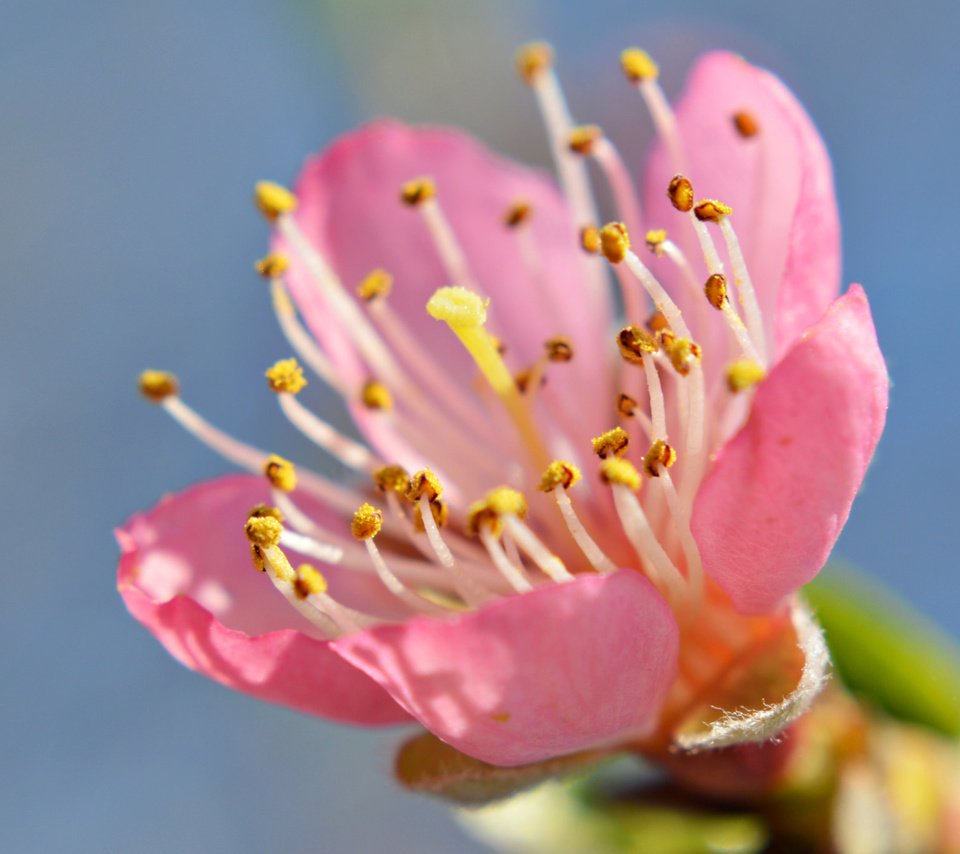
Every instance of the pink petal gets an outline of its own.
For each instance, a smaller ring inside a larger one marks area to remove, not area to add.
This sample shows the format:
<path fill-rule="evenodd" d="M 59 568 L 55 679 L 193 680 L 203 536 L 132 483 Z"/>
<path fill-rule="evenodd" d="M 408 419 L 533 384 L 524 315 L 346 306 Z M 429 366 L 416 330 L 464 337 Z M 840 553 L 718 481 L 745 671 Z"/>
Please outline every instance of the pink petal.
<path fill-rule="evenodd" d="M 752 278 L 759 294 L 768 333 L 776 333 L 777 352 L 782 354 L 801 332 L 817 321 L 840 290 L 840 263 L 839 226 L 830 161 L 821 138 L 805 110 L 777 77 L 730 53 L 710 53 L 696 65 L 677 107 L 678 124 L 686 155 L 686 168 L 699 198 L 719 198 L 734 207 L 732 221 L 742 243 Z M 674 170 L 664 150 L 658 146 L 648 162 L 646 190 L 650 224 L 666 226 L 693 260 L 701 257 L 691 229 L 681 221 L 663 194 Z M 741 110 L 749 112 L 760 126 L 758 135 L 743 139 L 733 125 L 732 116 Z"/>
<path fill-rule="evenodd" d="M 151 511 L 134 517 L 116 533 L 122 550 L 118 573 L 118 588 L 130 612 L 151 631 L 178 661 L 231 688 L 306 712 L 344 722 L 367 725 L 389 724 L 406 719 L 406 715 L 375 682 L 342 660 L 282 598 L 264 576 L 254 570 L 242 527 L 247 510 L 270 496 L 261 478 L 232 476 L 201 484 L 164 500 Z"/>
<path fill-rule="evenodd" d="M 823 565 L 844 524 L 884 425 L 888 394 L 888 379 L 864 291 L 856 284 L 832 305 L 821 321 L 804 335 L 757 389 L 748 423 L 724 447 L 697 495 L 692 527 L 707 571 L 723 588 L 741 613 L 758 614 L 771 610 L 778 602 L 812 578 Z"/>
<path fill-rule="evenodd" d="M 571 369 L 602 377 L 609 352 L 606 307 L 588 299 L 581 273 L 582 260 L 564 202 L 554 184 L 541 174 L 495 155 L 472 138 L 456 130 L 436 127 L 415 128 L 393 121 L 379 121 L 345 135 L 307 163 L 297 185 L 299 224 L 327 259 L 349 291 L 376 266 L 386 269 L 396 278 L 390 304 L 434 357 L 435 369 L 448 371 L 467 387 L 477 370 L 448 328 L 425 314 L 426 301 L 438 287 L 450 284 L 419 213 L 399 202 L 400 187 L 411 178 L 430 176 L 436 180 L 439 201 L 462 246 L 474 276 L 483 292 L 492 299 L 489 328 L 506 343 L 511 370 L 526 368 L 542 353 L 543 340 L 561 333 L 572 339 L 578 356 Z M 355 382 L 365 379 L 365 370 L 348 346 L 305 271 L 294 263 L 290 277 L 291 290 L 312 331 L 346 377 Z M 530 281 L 515 235 L 501 222 L 505 210 L 517 199 L 525 199 L 533 206 L 532 228 L 544 270 L 540 281 Z M 582 409 L 607 416 L 609 390 L 595 381 L 583 394 L 595 396 Z M 379 437 L 383 432 L 360 410 L 355 413 L 367 436 Z"/>
<path fill-rule="evenodd" d="M 511 767 L 647 734 L 654 725 L 662 702 L 676 674 L 678 631 L 671 610 L 645 578 L 633 571 L 623 570 L 608 576 L 584 575 L 568 585 L 544 587 L 525 595 L 512 597 L 451 621 L 416 619 L 402 625 L 386 626 L 338 640 L 333 646 L 346 659 L 372 676 L 430 731 L 464 753 L 493 764 Z"/>

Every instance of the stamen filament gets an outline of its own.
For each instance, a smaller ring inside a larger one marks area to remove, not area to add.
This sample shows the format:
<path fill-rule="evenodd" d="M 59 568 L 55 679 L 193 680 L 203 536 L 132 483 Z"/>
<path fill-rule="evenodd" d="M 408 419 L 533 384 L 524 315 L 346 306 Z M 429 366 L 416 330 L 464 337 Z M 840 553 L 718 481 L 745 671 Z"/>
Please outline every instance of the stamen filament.
<path fill-rule="evenodd" d="M 518 545 L 550 579 L 559 583 L 566 583 L 574 580 L 574 576 L 568 571 L 561 560 L 549 550 L 537 536 L 515 514 L 505 514 L 500 517 L 505 528 Z"/>
<path fill-rule="evenodd" d="M 752 282 L 740 244 L 733 227 L 727 216 L 722 216 L 719 221 L 719 226 L 725 241 L 734 272 L 734 279 L 738 289 L 740 301 L 743 307 L 746 324 L 760 357 L 756 360 L 762 367 L 766 367 L 766 342 L 762 318 L 757 295 Z"/>
<path fill-rule="evenodd" d="M 615 205 L 629 232 L 642 233 L 643 218 L 637 193 L 631 176 L 618 150 L 608 138 L 602 136 L 594 142 L 591 153 L 600 167 L 613 194 Z"/>
<path fill-rule="evenodd" d="M 367 473 L 376 463 L 376 459 L 368 448 L 346 437 L 302 405 L 294 394 L 282 392 L 276 395 L 281 408 L 288 419 L 306 436 L 343 464 L 361 473 Z"/>
<path fill-rule="evenodd" d="M 525 577 L 519 567 L 513 564 L 505 553 L 492 529 L 492 525 L 486 524 L 479 527 L 478 536 L 486 549 L 495 567 L 503 576 L 516 592 L 523 593 L 531 591 L 534 587 Z"/>
<path fill-rule="evenodd" d="M 448 279 L 454 283 L 475 290 L 480 290 L 469 268 L 465 255 L 453 229 L 435 197 L 431 197 L 416 205 L 419 211 L 434 243 Z"/>
<path fill-rule="evenodd" d="M 391 593 L 415 611 L 419 611 L 435 616 L 448 615 L 451 609 L 445 608 L 406 587 L 394 573 L 389 568 L 375 543 L 374 538 L 364 540 L 368 554 L 380 580 Z"/>
<path fill-rule="evenodd" d="M 611 561 L 587 531 L 576 513 L 571 499 L 564 489 L 553 489 L 553 493 L 558 507 L 572 537 L 594 569 L 601 573 L 610 573 L 616 571 L 618 567 Z"/>

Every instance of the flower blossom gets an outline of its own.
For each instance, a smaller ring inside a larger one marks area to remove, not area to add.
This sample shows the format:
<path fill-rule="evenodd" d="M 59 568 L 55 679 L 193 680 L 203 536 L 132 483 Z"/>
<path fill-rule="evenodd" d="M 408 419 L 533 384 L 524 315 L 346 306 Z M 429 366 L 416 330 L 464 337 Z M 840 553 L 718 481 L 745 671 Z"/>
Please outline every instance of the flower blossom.
<path fill-rule="evenodd" d="M 293 354 L 267 369 L 267 383 L 285 417 L 354 476 L 337 482 L 221 432 L 184 403 L 174 376 L 153 370 L 141 376 L 141 390 L 205 443 L 247 472 L 188 488 L 120 529 L 119 589 L 130 611 L 184 664 L 232 688 L 315 715 L 362 726 L 416 722 L 461 752 L 494 765 L 513 766 L 623 744 L 652 753 L 764 740 L 806 709 L 823 680 L 828 658 L 815 625 L 793 595 L 821 569 L 847 517 L 883 427 L 889 386 L 865 294 L 856 284 L 840 297 L 839 230 L 830 164 L 817 130 L 780 80 L 733 55 L 718 52 L 700 59 L 674 112 L 660 88 L 656 64 L 641 50 L 624 51 L 621 65 L 639 106 L 645 103 L 658 134 L 639 193 L 620 153 L 598 127 L 573 125 L 547 46 L 529 45 L 518 53 L 518 67 L 543 116 L 560 183 L 498 157 L 459 131 L 381 121 L 349 133 L 308 162 L 293 192 L 264 181 L 256 198 L 273 229 L 271 252 L 258 263 Z M 300 401 L 302 387 L 316 378 L 340 394 L 363 439 L 345 435 Z M 587 169 L 592 160 L 616 207 L 614 222 L 600 221 Z"/>

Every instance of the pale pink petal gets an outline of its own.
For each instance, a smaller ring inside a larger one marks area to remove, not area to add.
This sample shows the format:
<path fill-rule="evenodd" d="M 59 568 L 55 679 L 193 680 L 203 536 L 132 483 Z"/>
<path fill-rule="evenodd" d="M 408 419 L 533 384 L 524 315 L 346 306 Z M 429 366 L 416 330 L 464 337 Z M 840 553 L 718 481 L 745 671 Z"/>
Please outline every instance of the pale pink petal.
<path fill-rule="evenodd" d="M 813 577 L 823 565 L 844 524 L 884 425 L 888 394 L 888 379 L 864 291 L 856 284 L 830 307 L 822 321 L 810 329 L 758 387 L 748 422 L 724 447 L 697 495 L 692 525 L 706 571 L 724 588 L 740 611 L 751 614 L 764 613 Z"/>
<path fill-rule="evenodd" d="M 437 288 L 451 284 L 419 213 L 399 201 L 402 184 L 415 177 L 432 176 L 437 183 L 438 199 L 457 236 L 480 290 L 492 299 L 488 328 L 505 342 L 511 371 L 526 368 L 541 354 L 544 340 L 561 333 L 572 339 L 576 349 L 576 365 L 557 367 L 558 373 L 604 376 L 610 355 L 606 306 L 587 299 L 580 253 L 564 202 L 554 184 L 546 176 L 496 155 L 462 132 L 440 127 L 415 128 L 393 121 L 380 121 L 343 136 L 321 154 L 309 159 L 297 184 L 298 223 L 335 270 L 352 296 L 356 284 L 376 266 L 388 270 L 395 278 L 391 307 L 411 327 L 420 344 L 432 354 L 435 369 L 448 371 L 464 387 L 469 387 L 477 370 L 449 329 L 426 314 L 426 302 Z M 342 331 L 301 265 L 291 265 L 290 287 L 308 325 L 346 378 L 356 382 L 365 379 L 365 368 L 342 340 Z M 502 223 L 503 212 L 517 199 L 525 199 L 533 208 L 532 228 L 543 273 L 535 280 L 526 272 L 515 234 Z M 582 411 L 608 417 L 610 388 L 597 381 L 584 384 Z M 354 413 L 366 435 L 377 441 L 383 429 L 358 410 Z M 597 425 L 584 426 L 585 436 Z"/>
<path fill-rule="evenodd" d="M 283 599 L 266 577 L 253 568 L 242 526 L 247 512 L 252 505 L 270 498 L 263 479 L 233 475 L 197 486 L 164 500 L 151 511 L 134 517 L 116 533 L 122 550 L 118 573 L 118 588 L 130 612 L 153 633 L 177 660 L 225 685 L 260 698 L 339 721 L 367 725 L 388 724 L 406 719 L 406 715 L 375 682 L 342 660 Z M 349 574 L 343 571 L 335 576 L 346 585 Z M 311 513 L 322 519 L 322 512 L 312 504 Z"/>
<path fill-rule="evenodd" d="M 402 625 L 381 627 L 334 642 L 334 649 L 386 687 L 400 704 L 437 736 L 466 754 L 497 765 L 519 765 L 644 735 L 654 726 L 662 701 L 677 672 L 678 629 L 669 607 L 644 577 L 632 570 L 622 570 L 609 576 L 585 575 L 566 585 L 546 587 L 501 601 L 448 622 L 419 618 Z"/>
<path fill-rule="evenodd" d="M 839 226 L 830 160 L 817 130 L 799 102 L 777 77 L 730 53 L 710 53 L 698 62 L 677 105 L 678 126 L 685 152 L 687 173 L 699 198 L 718 198 L 734 207 L 732 221 L 742 244 L 754 284 L 758 292 L 768 334 L 775 333 L 778 353 L 783 353 L 802 331 L 817 321 L 840 290 Z M 663 192 L 675 170 L 663 148 L 658 146 L 649 160 L 645 186 L 650 224 L 665 227 L 699 265 L 700 252 L 689 225 L 672 209 Z M 739 111 L 748 111 L 759 124 L 759 133 L 746 139 L 736 131 L 732 118 Z M 718 231 L 713 229 L 718 244 L 723 244 Z"/>

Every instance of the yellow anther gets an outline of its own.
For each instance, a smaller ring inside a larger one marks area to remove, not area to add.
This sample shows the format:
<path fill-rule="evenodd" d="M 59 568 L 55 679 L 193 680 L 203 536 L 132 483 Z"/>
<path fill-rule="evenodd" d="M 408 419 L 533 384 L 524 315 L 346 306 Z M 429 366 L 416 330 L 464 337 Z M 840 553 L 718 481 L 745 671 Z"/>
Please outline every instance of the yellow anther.
<path fill-rule="evenodd" d="M 581 228 L 579 234 L 581 248 L 589 254 L 598 254 L 601 248 L 601 240 L 599 228 L 593 225 L 586 225 Z"/>
<path fill-rule="evenodd" d="M 412 501 L 416 501 L 425 495 L 430 502 L 437 500 L 443 494 L 443 487 L 437 476 L 429 469 L 423 469 L 413 474 L 410 479 L 410 485 L 405 496 Z"/>
<path fill-rule="evenodd" d="M 618 426 L 592 439 L 592 449 L 602 459 L 610 457 L 620 457 L 626 452 L 629 442 L 629 437 L 626 431 Z"/>
<path fill-rule="evenodd" d="M 244 530 L 249 541 L 262 549 L 278 546 L 283 529 L 283 524 L 277 519 L 269 514 L 261 516 L 251 516 L 247 519 Z"/>
<path fill-rule="evenodd" d="M 356 288 L 357 295 L 365 301 L 369 302 L 379 298 L 386 298 L 392 290 L 393 278 L 391 274 L 380 268 L 376 268 L 366 275 Z"/>
<path fill-rule="evenodd" d="M 169 397 L 179 394 L 179 383 L 175 375 L 169 372 L 154 370 L 145 370 L 139 376 L 139 389 L 141 394 L 151 402 L 158 403 Z"/>
<path fill-rule="evenodd" d="M 534 377 L 538 376 L 538 388 L 542 387 L 546 384 L 547 378 L 545 374 L 533 368 L 518 371 L 514 376 L 514 380 L 517 390 L 521 395 L 525 395 L 529 390 Z"/>
<path fill-rule="evenodd" d="M 570 462 L 562 460 L 554 460 L 543 473 L 538 488 L 541 491 L 549 493 L 559 487 L 568 489 L 578 482 L 582 476 L 579 468 Z"/>
<path fill-rule="evenodd" d="M 631 82 L 638 83 L 642 81 L 656 79 L 659 75 L 659 67 L 646 51 L 636 47 L 632 47 L 624 50 L 621 54 L 621 66 L 624 73 Z"/>
<path fill-rule="evenodd" d="M 490 507 L 487 499 L 481 499 L 472 503 L 468 509 L 466 517 L 466 527 L 467 533 L 475 536 L 484 528 L 489 527 L 495 536 L 499 536 L 502 529 L 502 524 L 497 516 Z"/>
<path fill-rule="evenodd" d="M 420 205 L 436 196 L 436 186 L 432 178 L 424 176 L 412 180 L 407 182 L 402 186 L 400 196 L 403 203 L 413 207 Z"/>
<path fill-rule="evenodd" d="M 743 359 L 734 362 L 727 367 L 726 372 L 727 385 L 731 392 L 736 393 L 746 390 L 763 380 L 766 375 L 765 369 L 753 360 Z"/>
<path fill-rule="evenodd" d="M 532 85 L 543 72 L 552 67 L 554 58 L 553 48 L 545 42 L 533 42 L 521 46 L 517 51 L 515 57 L 516 68 L 519 75 L 528 85 Z"/>
<path fill-rule="evenodd" d="M 297 479 L 295 467 L 291 462 L 277 455 L 270 455 L 264 466 L 264 473 L 273 487 L 284 492 L 292 492 L 296 487 Z"/>
<path fill-rule="evenodd" d="M 368 409 L 377 410 L 390 410 L 393 406 L 393 400 L 392 395 L 388 388 L 380 382 L 375 380 L 369 380 L 363 386 L 361 390 L 361 401 Z"/>
<path fill-rule="evenodd" d="M 698 202 L 694 208 L 694 212 L 698 220 L 706 222 L 718 223 L 725 217 L 733 213 L 733 209 L 719 200 L 709 199 L 705 199 Z"/>
<path fill-rule="evenodd" d="M 317 595 L 327 592 L 328 584 L 324 575 L 311 564 L 303 564 L 296 568 L 296 576 L 293 582 L 294 594 L 300 599 L 305 599 L 312 595 Z"/>
<path fill-rule="evenodd" d="M 646 475 L 650 477 L 660 477 L 661 468 L 671 468 L 676 461 L 677 454 L 674 448 L 663 440 L 659 439 L 653 442 L 643 460 L 643 468 Z"/>
<path fill-rule="evenodd" d="M 694 190 L 691 181 L 682 175 L 675 175 L 668 186 L 667 195 L 675 209 L 682 212 L 688 212 L 692 209 L 694 202 Z"/>
<path fill-rule="evenodd" d="M 383 520 L 382 512 L 368 503 L 363 503 L 354 515 L 351 524 L 351 531 L 354 537 L 361 541 L 375 538 L 382 528 Z"/>
<path fill-rule="evenodd" d="M 252 561 L 255 569 L 259 572 L 266 572 L 266 562 L 264 556 L 260 547 L 255 544 L 251 543 L 250 546 Z"/>
<path fill-rule="evenodd" d="M 620 393 L 617 400 L 616 407 L 618 414 L 625 418 L 630 418 L 634 416 L 638 408 L 638 401 L 626 393 Z"/>
<path fill-rule="evenodd" d="M 675 370 L 683 376 L 689 374 L 693 366 L 701 361 L 702 354 L 701 349 L 697 343 L 687 338 L 675 338 L 671 335 L 662 337 L 663 346 Z"/>
<path fill-rule="evenodd" d="M 591 124 L 575 127 L 569 132 L 568 139 L 568 148 L 575 153 L 582 155 L 590 155 L 592 152 L 597 141 L 603 138 L 604 135 L 602 130 L 599 126 Z"/>
<path fill-rule="evenodd" d="M 490 491 L 486 497 L 486 502 L 491 512 L 498 516 L 513 515 L 523 519 L 527 512 L 527 501 L 523 494 L 517 490 L 506 486 L 501 486 Z"/>
<path fill-rule="evenodd" d="M 265 372 L 270 389 L 277 393 L 284 393 L 297 394 L 307 385 L 307 381 L 303 374 L 303 370 L 295 357 L 283 360 L 279 360 Z"/>
<path fill-rule="evenodd" d="M 274 279 L 282 276 L 289 266 L 289 261 L 287 257 L 279 253 L 270 253 L 255 262 L 254 266 L 256 271 L 263 277 L 267 279 Z"/>
<path fill-rule="evenodd" d="M 740 110 L 733 115 L 732 120 L 735 128 L 740 135 L 745 138 L 750 138 L 756 136 L 759 132 L 760 128 L 756 118 L 753 114 L 745 110 Z"/>
<path fill-rule="evenodd" d="M 438 528 L 445 527 L 449 519 L 449 508 L 446 502 L 442 499 L 438 499 L 429 503 L 429 508 L 434 522 Z M 425 528 L 421 512 L 415 512 L 413 516 L 413 522 L 415 530 L 421 533 L 425 532 Z"/>
<path fill-rule="evenodd" d="M 522 200 L 516 200 L 508 207 L 503 216 L 503 221 L 506 226 L 510 228 L 515 228 L 529 221 L 533 214 L 533 209 L 529 202 Z"/>
<path fill-rule="evenodd" d="M 387 465 L 375 470 L 372 474 L 375 483 L 380 490 L 385 492 L 390 491 L 405 496 L 410 487 L 410 475 L 401 465 Z"/>
<path fill-rule="evenodd" d="M 282 214 L 295 210 L 297 206 L 297 198 L 286 188 L 276 183 L 265 181 L 259 181 L 255 186 L 255 200 L 258 207 L 268 221 L 273 222 Z"/>
<path fill-rule="evenodd" d="M 663 252 L 662 244 L 668 239 L 667 231 L 662 229 L 648 230 L 645 236 L 645 241 L 648 249 L 658 257 L 663 257 Z"/>
<path fill-rule="evenodd" d="M 551 362 L 568 362 L 572 360 L 574 356 L 574 352 L 572 344 L 568 338 L 558 336 L 547 340 L 544 344 L 547 357 Z"/>
<path fill-rule="evenodd" d="M 669 328 L 669 322 L 666 316 L 658 310 L 653 312 L 647 319 L 646 326 L 649 331 L 654 334 L 660 333 Z"/>
<path fill-rule="evenodd" d="M 602 481 L 609 485 L 621 485 L 626 486 L 633 491 L 637 491 L 641 487 L 642 479 L 634 465 L 625 459 L 617 458 L 612 458 L 601 461 L 599 472 Z"/>
<path fill-rule="evenodd" d="M 722 310 L 727 300 L 727 281 L 725 275 L 718 273 L 714 273 L 709 276 L 704 286 L 704 292 L 710 305 L 718 310 Z"/>
<path fill-rule="evenodd" d="M 260 503 L 253 506 L 248 514 L 248 517 L 271 517 L 282 523 L 284 519 L 283 515 L 279 509 L 271 505 Z"/>
<path fill-rule="evenodd" d="M 630 239 L 625 225 L 620 222 L 611 222 L 601 228 L 600 237 L 601 251 L 609 262 L 613 264 L 620 263 L 630 249 Z"/>
<path fill-rule="evenodd" d="M 489 300 L 481 298 L 478 294 L 461 286 L 451 286 L 438 289 L 427 303 L 427 313 L 436 319 L 446 321 L 453 329 L 480 327 L 486 322 L 486 312 Z"/>
<path fill-rule="evenodd" d="M 618 348 L 623 359 L 628 362 L 635 364 L 642 364 L 644 355 L 656 353 L 660 348 L 657 339 L 654 335 L 635 325 L 631 325 L 624 328 L 618 333 L 617 340 Z"/>

